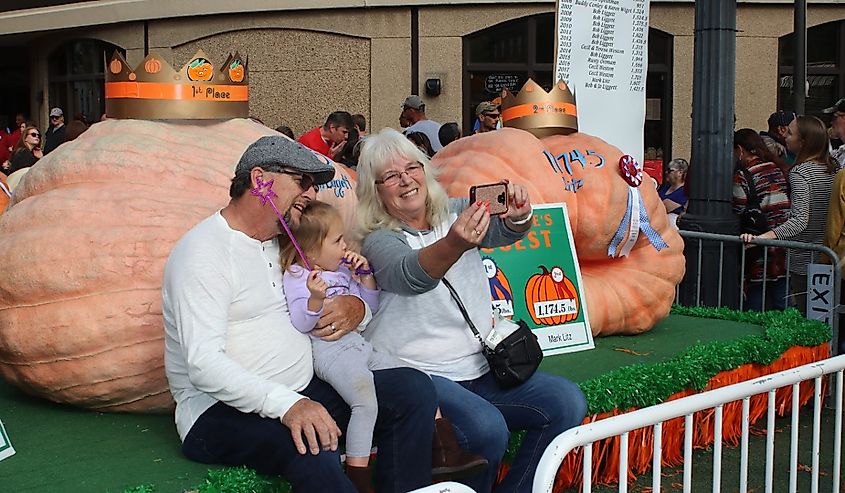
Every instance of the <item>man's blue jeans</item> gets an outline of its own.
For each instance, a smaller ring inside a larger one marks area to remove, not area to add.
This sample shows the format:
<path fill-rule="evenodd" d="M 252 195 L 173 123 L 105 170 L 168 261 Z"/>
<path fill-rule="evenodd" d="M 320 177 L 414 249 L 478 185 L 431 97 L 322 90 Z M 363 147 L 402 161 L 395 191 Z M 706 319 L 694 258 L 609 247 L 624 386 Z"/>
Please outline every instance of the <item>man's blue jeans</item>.
<path fill-rule="evenodd" d="M 535 373 L 525 384 L 504 391 L 499 386 L 490 372 L 472 381 L 455 382 L 441 377 L 432 377 L 442 413 L 453 423 L 458 440 L 463 447 L 487 458 L 491 466 L 480 477 L 472 478 L 465 483 L 480 493 L 490 492 L 502 458 L 508 445 L 509 431 L 526 430 L 526 435 L 508 473 L 496 490 L 498 492 L 530 492 L 537 465 L 548 444 L 560 433 L 581 423 L 587 411 L 586 399 L 577 385 L 563 378 L 539 372 Z"/>
<path fill-rule="evenodd" d="M 219 401 L 203 413 L 190 430 L 183 443 L 182 450 L 189 459 L 204 463 L 251 467 L 261 474 L 281 475 L 291 483 L 294 492 L 320 492 L 357 493 L 340 466 L 339 453 L 322 451 L 317 455 L 299 454 L 295 448 L 290 431 L 279 419 L 264 418 L 256 414 L 242 412 Z M 408 367 L 373 371 L 379 407 L 374 437 L 378 450 L 376 473 L 376 486 L 378 492 L 405 492 L 431 484 L 432 441 L 437 400 L 430 378 L 423 373 Z M 350 411 L 342 399 L 328 384 L 315 377 L 301 394 L 323 405 L 344 431 L 348 423 Z"/>

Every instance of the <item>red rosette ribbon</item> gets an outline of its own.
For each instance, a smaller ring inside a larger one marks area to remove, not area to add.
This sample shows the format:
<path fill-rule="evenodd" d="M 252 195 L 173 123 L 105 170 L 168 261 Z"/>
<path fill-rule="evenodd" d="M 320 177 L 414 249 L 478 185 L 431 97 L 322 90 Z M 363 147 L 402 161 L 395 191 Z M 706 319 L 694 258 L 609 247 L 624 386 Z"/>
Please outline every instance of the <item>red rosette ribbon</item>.
<path fill-rule="evenodd" d="M 619 166 L 621 174 L 623 178 L 630 187 L 637 187 L 642 183 L 643 177 L 643 167 L 632 155 L 623 155 L 619 161 Z"/>

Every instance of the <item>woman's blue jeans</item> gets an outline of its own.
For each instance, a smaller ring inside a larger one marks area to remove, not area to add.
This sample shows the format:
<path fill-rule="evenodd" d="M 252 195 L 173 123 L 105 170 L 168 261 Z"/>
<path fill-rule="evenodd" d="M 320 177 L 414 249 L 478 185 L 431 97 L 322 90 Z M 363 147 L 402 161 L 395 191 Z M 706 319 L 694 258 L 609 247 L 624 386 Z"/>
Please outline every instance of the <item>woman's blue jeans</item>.
<path fill-rule="evenodd" d="M 530 492 L 537 465 L 548 444 L 559 434 L 570 428 L 581 424 L 587 410 L 586 399 L 577 385 L 563 378 L 540 372 L 535 373 L 527 382 L 515 388 L 502 390 L 490 372 L 474 380 L 457 382 L 440 377 L 432 377 L 442 413 L 453 423 L 458 440 L 463 447 L 488 459 L 490 465 L 486 473 L 463 482 L 480 493 L 490 492 L 509 439 L 509 431 L 526 430 L 526 435 L 508 473 L 497 488 L 496 492 Z"/>

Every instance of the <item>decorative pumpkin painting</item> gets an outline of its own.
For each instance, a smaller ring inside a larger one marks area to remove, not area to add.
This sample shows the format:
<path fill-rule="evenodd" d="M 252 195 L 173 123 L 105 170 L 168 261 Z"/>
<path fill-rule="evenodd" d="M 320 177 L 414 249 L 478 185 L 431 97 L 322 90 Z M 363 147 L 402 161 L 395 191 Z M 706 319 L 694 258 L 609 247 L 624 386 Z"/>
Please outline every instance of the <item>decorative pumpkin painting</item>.
<path fill-rule="evenodd" d="M 229 71 L 229 77 L 231 81 L 236 82 L 242 82 L 244 79 L 244 69 L 243 65 L 240 60 L 236 60 L 231 62 L 228 69 Z"/>
<path fill-rule="evenodd" d="M 488 280 L 492 301 L 513 302 L 513 292 L 509 281 L 504 272 L 498 266 L 493 258 L 489 257 L 483 257 L 482 261 Z"/>
<path fill-rule="evenodd" d="M 649 179 L 637 184 L 637 164 L 624 159 L 621 151 L 598 138 L 581 133 L 549 136 L 539 139 L 527 131 L 511 128 L 504 128 L 493 132 L 483 133 L 454 141 L 435 156 L 433 163 L 440 171 L 439 179 L 452 197 L 466 197 L 469 186 L 496 182 L 505 179 L 526 185 L 533 203 L 566 203 L 583 280 L 584 294 L 593 335 L 634 334 L 648 330 L 658 321 L 667 316 L 675 295 L 675 288 L 684 275 L 683 242 L 676 230 L 669 224 L 665 209 Z M 625 227 L 626 211 L 635 185 L 643 205 L 642 210 L 650 220 L 648 226 L 653 234 L 632 235 Z M 662 243 L 653 244 L 649 237 L 656 235 Z"/>
<path fill-rule="evenodd" d="M 236 161 L 253 140 L 275 132 L 250 120 L 240 119 L 212 124 L 196 125 L 112 119 L 96 124 L 72 142 L 65 143 L 34 166 L 14 192 L 9 209 L 0 217 L 0 279 L 5 279 L 0 288 L 0 373 L 4 379 L 33 395 L 86 408 L 108 411 L 153 412 L 171 410 L 172 402 L 163 368 L 163 324 L 161 312 L 161 283 L 164 264 L 174 243 L 193 225 L 227 204 L 230 182 Z M 349 218 L 355 206 L 354 177 L 345 168 L 333 187 L 321 190 L 317 198 L 334 204 Z"/>
<path fill-rule="evenodd" d="M 196 58 L 190 62 L 187 72 L 189 80 L 194 81 L 211 81 L 213 76 L 213 69 L 211 63 L 207 60 L 203 58 Z"/>
<path fill-rule="evenodd" d="M 541 272 L 533 275 L 527 281 L 525 291 L 525 299 L 528 310 L 533 322 L 538 325 L 560 325 L 576 319 L 578 315 L 578 294 L 573 283 L 564 273 L 560 267 L 556 266 L 549 270 L 544 266 L 540 266 Z M 552 300 L 559 300 L 567 307 L 564 313 L 549 316 L 536 313 L 533 305 L 537 302 L 549 301 Z"/>

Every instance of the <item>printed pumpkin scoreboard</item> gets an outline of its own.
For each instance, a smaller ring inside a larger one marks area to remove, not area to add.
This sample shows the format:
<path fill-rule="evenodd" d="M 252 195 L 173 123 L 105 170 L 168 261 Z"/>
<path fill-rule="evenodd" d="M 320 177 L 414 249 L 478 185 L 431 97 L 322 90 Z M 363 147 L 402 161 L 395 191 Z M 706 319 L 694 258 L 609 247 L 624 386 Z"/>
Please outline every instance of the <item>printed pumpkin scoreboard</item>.
<path fill-rule="evenodd" d="M 533 224 L 526 237 L 513 245 L 492 249 L 482 249 L 481 253 L 489 283 L 493 309 L 510 318 L 523 320 L 534 330 L 545 355 L 550 355 L 592 349 L 594 345 L 583 295 L 581 276 L 568 219 L 566 204 L 553 204 L 535 205 Z"/>

